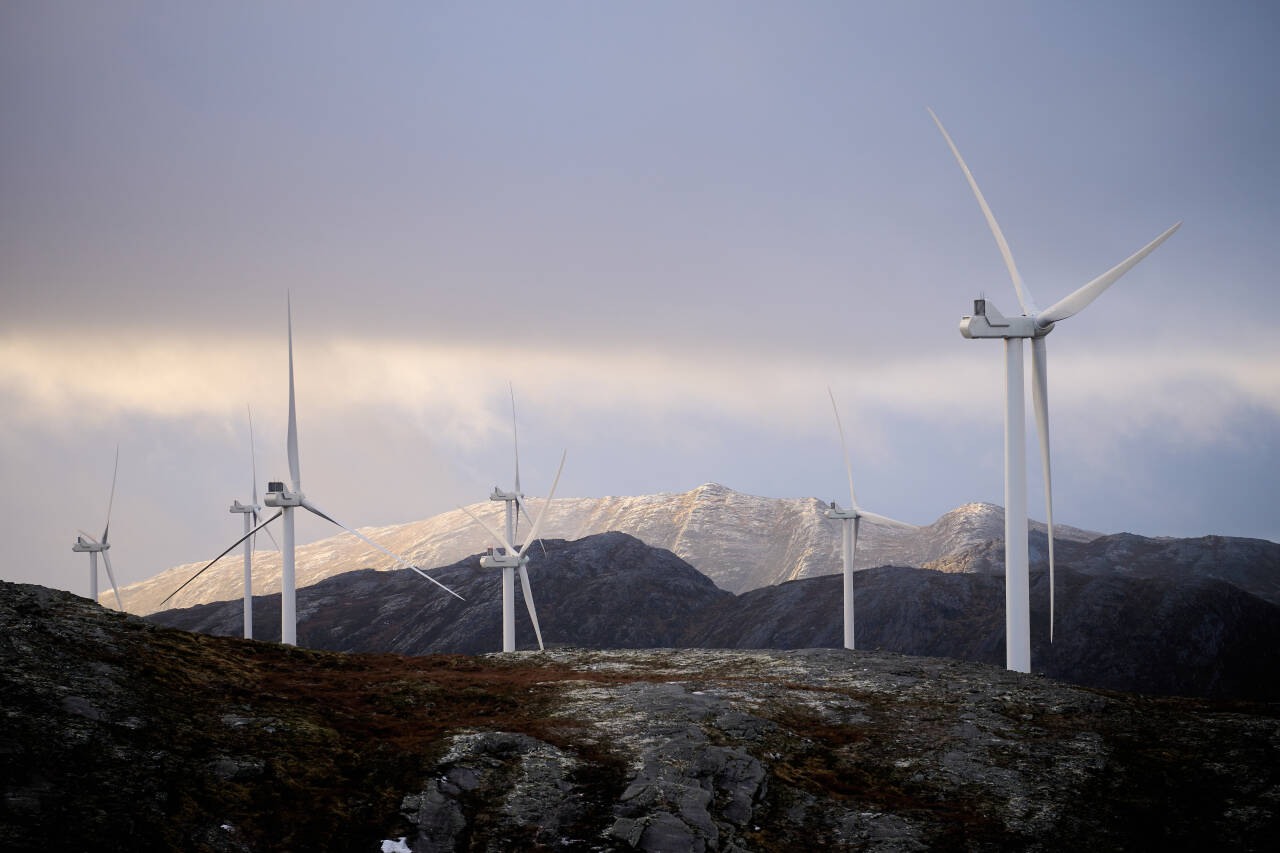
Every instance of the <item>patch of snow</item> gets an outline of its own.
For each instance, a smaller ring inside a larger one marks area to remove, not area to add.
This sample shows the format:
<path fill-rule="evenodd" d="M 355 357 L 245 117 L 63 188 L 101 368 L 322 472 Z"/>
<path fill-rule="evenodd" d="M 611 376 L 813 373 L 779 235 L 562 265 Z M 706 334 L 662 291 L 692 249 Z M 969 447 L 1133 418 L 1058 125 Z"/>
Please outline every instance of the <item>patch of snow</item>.
<path fill-rule="evenodd" d="M 413 853 L 406 843 L 407 837 L 401 837 L 397 840 L 383 840 L 381 843 L 381 853 Z"/>

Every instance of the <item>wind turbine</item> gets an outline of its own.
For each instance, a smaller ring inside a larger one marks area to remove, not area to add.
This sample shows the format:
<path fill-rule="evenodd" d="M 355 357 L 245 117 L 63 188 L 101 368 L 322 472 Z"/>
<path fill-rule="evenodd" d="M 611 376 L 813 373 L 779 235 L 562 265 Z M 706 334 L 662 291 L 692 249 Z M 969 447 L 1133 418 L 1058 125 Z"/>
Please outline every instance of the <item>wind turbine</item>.
<path fill-rule="evenodd" d="M 892 523 L 893 520 L 861 509 L 855 494 L 847 445 L 834 395 L 828 385 L 828 390 L 840 436 L 850 491 L 850 509 L 841 509 L 834 500 L 825 514 L 827 518 L 841 521 L 842 525 L 844 647 L 851 650 L 855 648 L 855 618 L 853 576 L 853 563 L 857 545 L 860 520 L 865 517 Z"/>
<path fill-rule="evenodd" d="M 261 524 L 256 484 L 256 454 L 252 422 L 251 410 L 247 405 L 251 456 L 251 470 L 252 498 L 250 504 L 244 505 L 235 498 L 228 512 L 242 514 L 244 518 L 244 552 L 243 631 L 245 639 L 253 639 L 252 552 L 257 538 L 252 536 L 253 530 Z"/>
<path fill-rule="evenodd" d="M 502 573 L 503 652 L 515 651 L 514 573 L 518 568 L 524 599 L 535 631 L 540 651 L 544 646 L 527 571 L 528 558 L 527 551 L 537 536 L 554 495 L 567 453 L 564 452 L 552 486 L 523 546 L 518 549 L 511 543 L 515 517 L 511 500 L 507 502 L 506 523 L 507 535 L 503 535 L 464 507 L 458 507 L 479 524 L 504 550 L 504 554 L 495 554 L 491 551 L 480 559 L 481 569 L 500 568 Z"/>
<path fill-rule="evenodd" d="M 513 424 L 514 470 L 514 485 L 512 490 L 506 492 L 496 485 L 489 498 L 492 501 L 501 501 L 506 503 L 506 528 L 508 539 L 514 542 L 517 537 L 519 516 L 522 512 L 531 525 L 533 521 L 529 515 L 520 485 L 518 446 L 518 426 L 513 386 L 509 383 Z M 543 551 L 545 557 L 545 545 Z"/>
<path fill-rule="evenodd" d="M 114 492 L 118 470 L 118 446 L 116 447 L 113 476 L 106 521 L 101 541 L 82 531 L 78 531 L 79 535 L 72 547 L 73 552 L 88 552 L 90 561 L 90 591 L 92 600 L 97 604 L 99 599 L 97 564 L 97 555 L 101 552 L 107 573 L 115 595 L 118 609 L 123 610 L 122 598 L 115 580 L 108 551 L 110 547 L 108 539 L 110 516 L 114 498 Z"/>
<path fill-rule="evenodd" d="M 288 304 L 288 350 L 289 382 L 287 447 L 292 489 L 279 481 L 270 482 L 263 502 L 268 506 L 280 508 L 280 512 L 253 528 L 166 598 L 165 602 L 242 542 L 283 515 L 281 621 L 281 643 L 296 646 L 296 604 L 294 510 L 301 507 L 350 533 L 461 600 L 462 597 L 398 555 L 388 550 L 359 532 L 340 523 L 311 503 L 301 491 L 293 365 L 291 307 L 291 300 Z"/>
<path fill-rule="evenodd" d="M 1007 669 L 1030 672 L 1030 636 L 1028 538 L 1025 473 L 1026 466 L 1023 361 L 1023 339 L 1031 339 L 1032 367 L 1032 396 L 1042 461 L 1048 530 L 1050 579 L 1050 642 L 1054 631 L 1054 550 L 1049 428 L 1047 398 L 1047 352 L 1044 338 L 1055 328 L 1055 324 L 1079 312 L 1180 228 L 1181 220 L 1127 259 L 1044 310 L 1038 309 L 1018 272 L 1007 241 L 967 165 L 937 116 L 929 110 L 960 166 L 980 206 L 1001 253 L 1013 283 L 1022 313 L 1011 318 L 1001 314 L 988 299 L 975 299 L 973 316 L 962 316 L 960 331 L 965 338 L 1003 339 L 1005 351 L 1005 499 L 1006 651 Z"/>

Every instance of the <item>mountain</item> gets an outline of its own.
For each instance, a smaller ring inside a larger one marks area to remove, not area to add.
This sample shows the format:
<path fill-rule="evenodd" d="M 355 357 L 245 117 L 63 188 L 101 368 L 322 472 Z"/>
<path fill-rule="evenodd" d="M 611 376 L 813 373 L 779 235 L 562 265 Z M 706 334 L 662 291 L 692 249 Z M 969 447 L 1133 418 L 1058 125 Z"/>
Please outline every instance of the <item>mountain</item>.
<path fill-rule="evenodd" d="M 731 596 L 669 551 L 652 548 L 626 534 L 614 532 L 594 535 L 578 541 L 544 540 L 545 553 L 535 545 L 528 570 L 545 641 L 585 647 L 656 647 L 677 645 L 683 632 L 707 603 Z M 458 592 L 466 601 L 448 596 L 410 570 L 346 572 L 297 591 L 298 643 L 308 648 L 350 652 L 387 652 L 405 654 L 488 652 L 501 649 L 501 572 L 480 569 L 478 556 L 472 556 L 432 574 Z M 242 602 L 237 600 L 151 614 L 150 618 L 162 624 L 207 633 L 238 637 L 242 632 Z M 278 640 L 280 636 L 279 594 L 254 597 L 254 628 L 257 639 Z M 538 648 L 521 594 L 516 592 L 516 635 L 519 649 Z"/>
<path fill-rule="evenodd" d="M 1127 533 L 1098 537 L 1088 542 L 1055 540 L 1055 562 L 1086 574 L 1097 576 L 1117 575 L 1128 578 L 1175 581 L 1220 580 L 1275 604 L 1280 604 L 1280 544 L 1260 539 L 1216 536 L 1193 538 L 1150 538 Z M 922 565 L 946 572 L 981 573 L 1004 573 L 1004 547 L 1002 538 L 950 554 Z M 1031 533 L 1031 567 L 1048 570 L 1047 537 L 1040 531 Z"/>
<path fill-rule="evenodd" d="M 711 482 L 686 493 L 625 497 L 554 499 L 542 529 L 548 538 L 578 539 L 610 530 L 628 533 L 655 547 L 672 551 L 726 590 L 740 592 L 793 579 L 831 574 L 841 569 L 839 523 L 823 517 L 826 504 L 814 498 L 780 499 L 745 495 Z M 924 527 L 894 522 L 865 521 L 861 524 L 856 569 L 884 565 L 921 565 L 1003 535 L 1003 509 L 989 504 L 967 504 Z M 362 532 L 423 568 L 445 566 L 463 559 L 489 544 L 482 530 L 459 510 L 420 521 L 384 527 L 361 528 Z M 346 533 L 296 548 L 297 586 L 309 586 L 327 577 L 363 568 L 392 569 L 399 566 Z M 167 606 L 182 607 L 230 599 L 242 594 L 241 563 L 232 556 L 181 591 Z M 159 610 L 164 599 L 203 566 L 203 562 L 182 565 L 121 589 L 129 611 L 142 615 Z M 261 551 L 255 555 L 255 593 L 279 592 L 281 560 L 277 552 Z M 468 509 L 496 525 L 502 525 L 503 504 L 486 500 Z M 1059 525 L 1058 539 L 1087 541 L 1102 534 Z"/>
<path fill-rule="evenodd" d="M 1082 685 L 1173 695 L 1280 700 L 1280 607 L 1218 580 L 1133 578 L 1116 573 L 1093 576 L 1063 567 L 1058 574 L 1056 642 L 1048 644 L 1048 573 L 1032 573 L 1033 664 L 1037 672 Z M 842 644 L 841 576 L 801 579 L 732 596 L 669 551 L 651 548 L 630 535 L 613 532 L 573 541 L 547 540 L 545 556 L 535 547 L 529 569 L 546 644 L 593 648 L 708 647 L 747 649 L 839 648 Z M 473 653 L 500 649 L 500 579 L 497 571 L 480 571 L 476 556 L 438 571 L 438 577 L 460 592 L 467 602 L 444 596 L 410 570 L 352 572 L 330 578 L 298 592 L 299 642 L 310 648 L 350 652 Z M 1003 576 L 980 573 L 959 574 L 905 567 L 880 567 L 855 574 L 857 640 L 860 647 L 1004 665 Z M 154 614 L 149 618 L 174 627 L 232 636 L 241 632 L 241 602 L 228 602 Z M 255 599 L 255 629 L 260 639 L 279 638 L 279 597 Z M 520 648 L 536 648 L 531 625 L 517 595 L 517 638 Z"/>
<path fill-rule="evenodd" d="M 1280 668 L 1280 607 L 1216 579 L 1167 580 L 1109 575 L 1094 576 L 1061 567 L 1057 572 L 1057 610 L 1053 643 L 1049 642 L 1048 571 L 1032 572 L 1032 664 L 1036 673 L 1076 684 L 1141 693 L 1280 701 L 1280 684 L 1273 676 Z M 856 643 L 861 647 L 917 655 L 946 657 L 1003 666 L 1005 661 L 1004 586 L 1002 574 L 954 574 L 903 567 L 882 567 L 855 574 Z M 699 613 L 698 625 L 682 637 L 684 645 L 735 649 L 837 647 L 843 644 L 840 576 L 830 576 L 789 582 L 716 601 Z"/>
<path fill-rule="evenodd" d="M 865 651 L 560 650 L 479 657 L 346 655 L 175 631 L 114 612 L 63 591 L 0 583 L 0 727 L 1 848 L 5 850 L 186 851 L 471 850 L 644 851 L 947 850 L 1272 849 L 1280 820 L 1280 706 L 1141 697 L 1083 689 L 986 665 Z"/>

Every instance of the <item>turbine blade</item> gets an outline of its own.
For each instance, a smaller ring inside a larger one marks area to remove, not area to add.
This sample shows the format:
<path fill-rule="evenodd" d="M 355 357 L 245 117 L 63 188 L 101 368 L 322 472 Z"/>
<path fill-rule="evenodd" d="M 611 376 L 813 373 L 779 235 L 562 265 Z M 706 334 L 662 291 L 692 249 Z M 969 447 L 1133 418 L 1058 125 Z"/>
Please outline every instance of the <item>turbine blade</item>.
<path fill-rule="evenodd" d="M 1072 316 L 1084 308 L 1134 266 L 1142 260 L 1177 230 L 1183 222 L 1179 221 L 1132 256 L 1092 281 L 1038 314 L 1036 318 L 1037 325 L 1044 327 L 1052 323 Z"/>
<path fill-rule="evenodd" d="M 278 541 L 274 537 L 270 529 L 265 530 L 265 531 L 277 551 L 282 551 L 281 547 Z"/>
<path fill-rule="evenodd" d="M 379 551 L 391 557 L 405 567 L 411 569 L 427 580 L 433 583 L 460 600 L 466 600 L 448 587 L 431 577 L 416 566 L 408 562 L 398 555 L 390 551 L 359 532 L 342 524 L 323 512 L 307 501 L 303 501 L 302 506 L 318 516 L 340 527 L 368 544 Z"/>
<path fill-rule="evenodd" d="M 516 500 L 518 513 L 523 513 L 532 528 L 533 520 L 527 510 L 524 500 L 518 496 Z M 545 547 L 541 539 L 537 539 L 540 545 L 545 558 L 547 554 Z"/>
<path fill-rule="evenodd" d="M 514 460 L 514 483 L 513 492 L 518 496 L 520 492 L 519 461 L 518 454 L 518 428 L 514 395 L 513 385 L 509 380 L 509 390 L 511 401 L 513 428 Z M 519 510 L 517 497 L 517 511 L 513 520 L 512 536 L 518 541 Z"/>
<path fill-rule="evenodd" d="M 875 513 L 858 508 L 859 517 L 874 521 L 882 522 L 898 526 L 902 526 L 906 523 Z"/>
<path fill-rule="evenodd" d="M 256 452 L 254 440 L 254 434 L 252 422 L 251 408 L 247 404 L 248 419 L 250 438 L 251 462 L 252 484 L 252 505 L 257 507 L 256 474 Z M 254 515 L 256 521 L 257 515 L 255 510 Z"/>
<path fill-rule="evenodd" d="M 515 468 L 515 491 L 518 495 L 520 491 L 519 461 L 518 452 L 518 425 L 517 420 L 513 386 L 509 381 L 509 390 L 511 398 L 511 403 L 513 423 L 513 436 Z"/>
<path fill-rule="evenodd" d="M 114 492 L 116 485 L 118 470 L 118 444 L 115 453 L 115 461 L 113 467 L 113 475 L 107 515 L 101 542 L 105 544 L 108 540 L 108 536 L 110 519 L 114 498 Z"/>
<path fill-rule="evenodd" d="M 929 109 L 930 114 L 942 133 L 960 166 L 983 212 L 992 233 L 996 241 L 1010 275 L 1024 315 L 1034 315 L 1036 311 L 1032 297 L 1018 273 L 1010 248 L 1004 235 L 971 172 L 951 138 L 936 115 Z"/>
<path fill-rule="evenodd" d="M 504 536 L 465 507 L 459 506 L 459 509 L 468 515 L 482 527 L 495 541 L 499 545 L 505 549 L 507 554 L 514 554 L 516 549 L 509 543 Z"/>
<path fill-rule="evenodd" d="M 828 389 L 836 419 L 841 441 L 848 478 L 851 501 L 851 509 L 858 509 L 858 503 L 854 489 L 849 456 L 841 421 L 832 390 L 828 385 Z"/>
<path fill-rule="evenodd" d="M 551 505 L 553 496 L 559 480 L 567 454 L 567 450 L 562 452 L 562 458 L 554 480 L 545 502 L 536 519 L 529 535 L 529 539 L 524 545 L 519 552 L 519 556 L 523 557 L 532 543 L 537 537 L 538 532 L 549 508 Z"/>
<path fill-rule="evenodd" d="M 287 448 L 290 472 L 294 491 L 300 491 L 300 470 L 298 454 L 296 414 L 292 338 L 291 311 L 291 299 L 287 294 L 288 316 L 288 368 L 289 372 L 288 387 L 289 398 L 288 403 Z"/>
<path fill-rule="evenodd" d="M 852 565 L 852 555 L 856 555 L 858 538 L 859 535 L 860 517 L 855 516 L 853 520 L 853 535 L 852 540 L 851 563 Z"/>
<path fill-rule="evenodd" d="M 124 611 L 122 600 L 114 575 L 108 551 L 104 549 L 101 553 L 104 560 L 104 565 L 113 589 L 114 594 L 117 602 L 117 610 Z"/>
<path fill-rule="evenodd" d="M 544 646 L 530 584 L 529 578 L 524 560 L 521 560 L 518 567 L 524 599 L 536 634 L 540 651 L 544 650 Z"/>
<path fill-rule="evenodd" d="M 1047 519 L 1050 586 L 1050 639 L 1052 644 L 1054 638 L 1055 606 L 1055 576 L 1054 553 L 1053 511 L 1051 475 L 1049 419 L 1047 396 L 1047 351 L 1045 338 L 1032 338 L 1032 397 L 1041 454 Z"/>
<path fill-rule="evenodd" d="M 162 601 L 159 606 L 162 607 L 183 589 L 234 549 L 259 530 L 268 525 L 282 515 L 284 511 L 278 511 L 274 516 L 250 530 L 202 568 Z"/>

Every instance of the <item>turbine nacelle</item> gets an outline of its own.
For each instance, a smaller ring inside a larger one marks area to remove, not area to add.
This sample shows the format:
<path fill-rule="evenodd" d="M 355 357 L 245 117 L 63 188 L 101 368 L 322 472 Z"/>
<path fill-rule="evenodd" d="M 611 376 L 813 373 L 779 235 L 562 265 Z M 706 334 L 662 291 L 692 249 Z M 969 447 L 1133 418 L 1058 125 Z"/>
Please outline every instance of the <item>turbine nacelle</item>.
<path fill-rule="evenodd" d="M 852 509 L 842 509 L 833 501 L 825 512 L 825 517 L 829 519 L 841 520 L 861 518 L 861 514 L 856 508 Z"/>
<path fill-rule="evenodd" d="M 274 481 L 268 483 L 268 491 L 264 498 L 265 505 L 272 507 L 296 507 L 303 506 L 305 502 L 305 496 L 299 491 L 290 491 L 282 482 Z"/>
<path fill-rule="evenodd" d="M 519 568 L 522 562 L 527 562 L 527 558 L 519 553 L 509 553 L 499 554 L 495 553 L 495 549 L 491 548 L 488 553 L 480 557 L 480 567 L 486 569 L 496 569 Z"/>
<path fill-rule="evenodd" d="M 255 513 L 262 507 L 254 503 L 247 504 L 242 504 L 236 498 L 228 511 L 232 513 Z"/>
<path fill-rule="evenodd" d="M 71 548 L 75 552 L 101 552 L 110 548 L 110 544 L 93 541 L 89 540 L 82 536 L 78 536 L 76 541 Z"/>
<path fill-rule="evenodd" d="M 1024 315 L 1006 317 L 987 299 L 975 299 L 974 304 L 974 314 L 963 316 L 959 325 L 960 332 L 964 338 L 1036 338 L 1046 336 L 1053 328 L 1053 322 L 1041 327 L 1035 317 Z"/>
<path fill-rule="evenodd" d="M 509 491 L 504 491 L 495 485 L 493 492 L 488 499 L 492 501 L 517 501 L 522 495 L 515 490 Z"/>

